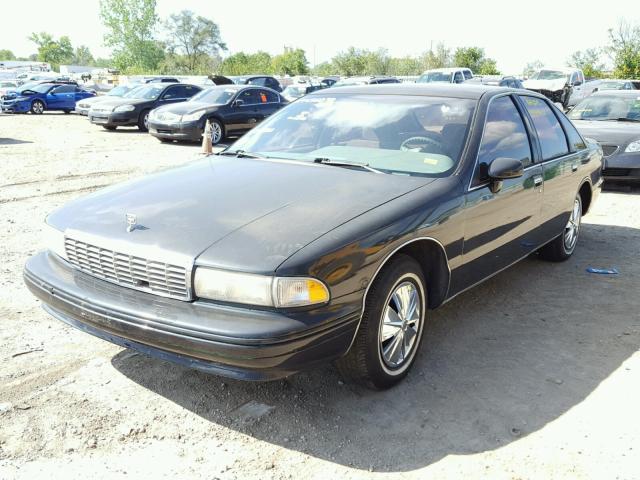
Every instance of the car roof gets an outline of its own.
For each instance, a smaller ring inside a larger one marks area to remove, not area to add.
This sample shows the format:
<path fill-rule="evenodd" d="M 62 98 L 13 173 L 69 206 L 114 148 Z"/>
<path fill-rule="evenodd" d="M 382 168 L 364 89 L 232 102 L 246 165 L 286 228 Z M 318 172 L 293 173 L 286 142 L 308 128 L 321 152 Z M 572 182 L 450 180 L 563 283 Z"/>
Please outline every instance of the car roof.
<path fill-rule="evenodd" d="M 359 94 L 376 95 L 403 95 L 443 97 L 464 98 L 476 100 L 488 93 L 503 93 L 511 91 L 522 94 L 522 90 L 510 89 L 502 87 L 491 86 L 476 84 L 431 84 L 409 83 L 400 83 L 398 84 L 358 85 L 341 86 L 339 89 L 323 89 L 312 93 L 309 95 L 317 95 L 350 94 L 355 95 Z M 534 92 L 526 92 L 534 96 L 542 97 L 541 95 Z"/>
<path fill-rule="evenodd" d="M 448 67 L 446 68 L 441 68 L 429 69 L 424 71 L 423 74 L 429 72 L 436 72 L 449 73 L 464 70 L 472 71 L 469 68 L 465 67 Z"/>

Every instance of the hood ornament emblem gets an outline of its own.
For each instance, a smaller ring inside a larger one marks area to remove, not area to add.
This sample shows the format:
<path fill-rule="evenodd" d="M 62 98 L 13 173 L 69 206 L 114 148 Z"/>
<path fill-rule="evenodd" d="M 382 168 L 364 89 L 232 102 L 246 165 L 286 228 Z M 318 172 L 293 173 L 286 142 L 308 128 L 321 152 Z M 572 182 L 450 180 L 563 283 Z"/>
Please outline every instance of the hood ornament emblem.
<path fill-rule="evenodd" d="M 146 230 L 147 228 L 137 223 L 137 215 L 129 213 L 126 213 L 125 216 L 127 226 L 126 230 L 127 232 L 131 232 L 137 229 L 142 230 Z"/>

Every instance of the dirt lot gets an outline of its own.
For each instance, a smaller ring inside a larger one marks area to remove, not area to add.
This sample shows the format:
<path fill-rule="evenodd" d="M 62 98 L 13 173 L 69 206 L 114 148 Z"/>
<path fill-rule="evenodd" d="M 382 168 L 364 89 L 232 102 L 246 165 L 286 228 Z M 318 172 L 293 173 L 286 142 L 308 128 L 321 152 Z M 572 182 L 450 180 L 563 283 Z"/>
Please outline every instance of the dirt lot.
<path fill-rule="evenodd" d="M 586 219 L 576 254 L 568 263 L 550 264 L 531 257 L 432 313 L 420 357 L 406 382 L 391 391 L 375 393 L 345 384 L 331 366 L 273 383 L 250 384 L 213 377 L 127 351 L 72 329 L 47 315 L 23 285 L 21 273 L 24 260 L 41 247 L 40 235 L 44 217 L 49 211 L 88 191 L 195 159 L 200 149 L 193 145 L 165 145 L 135 130 L 108 132 L 72 115 L 0 116 L 0 478 L 191 478 L 222 479 L 307 478 L 466 478 L 515 479 L 541 478 L 640 479 L 640 200 L 639 191 L 605 192 Z M 584 271 L 588 266 L 620 268 L 617 276 L 594 275 Z"/>

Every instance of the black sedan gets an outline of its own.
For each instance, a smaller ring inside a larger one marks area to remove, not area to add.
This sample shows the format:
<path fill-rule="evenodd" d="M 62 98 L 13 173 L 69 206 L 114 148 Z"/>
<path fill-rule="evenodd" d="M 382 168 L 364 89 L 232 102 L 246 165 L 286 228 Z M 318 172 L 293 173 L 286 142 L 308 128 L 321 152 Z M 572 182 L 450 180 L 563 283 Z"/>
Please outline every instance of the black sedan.
<path fill-rule="evenodd" d="M 226 136 L 244 133 L 254 127 L 264 119 L 274 113 L 288 102 L 278 93 L 268 88 L 242 85 L 226 85 L 206 89 L 194 96 L 191 100 L 179 104 L 163 106 L 152 111 L 149 120 L 149 133 L 162 141 L 182 140 L 199 141 L 202 137 L 207 119 L 212 123 L 212 141 L 214 145 L 223 140 Z"/>
<path fill-rule="evenodd" d="M 147 84 L 131 91 L 132 96 L 127 94 L 123 97 L 101 102 L 92 106 L 88 113 L 89 120 L 93 123 L 99 125 L 108 130 L 113 130 L 121 126 L 137 126 L 140 131 L 148 131 L 148 121 L 149 113 L 155 108 L 162 106 L 186 101 L 203 89 L 194 85 L 178 83 L 148 83 Z"/>
<path fill-rule="evenodd" d="M 345 376 L 377 388 L 388 388 L 404 378 L 416 358 L 431 310 L 534 252 L 551 261 L 567 260 L 577 247 L 582 215 L 590 209 L 600 189 L 602 152 L 597 143 L 585 140 L 557 108 L 538 93 L 494 87 L 414 84 L 331 88 L 312 93 L 288 105 L 219 154 L 85 197 L 50 214 L 46 220 L 48 249 L 28 259 L 24 273 L 25 282 L 53 316 L 84 331 L 120 345 L 207 372 L 249 380 L 277 379 L 334 359 Z"/>
<path fill-rule="evenodd" d="M 640 96 L 637 91 L 613 90 L 606 90 L 595 93 L 578 104 L 568 115 L 582 134 L 586 137 L 593 138 L 601 144 L 605 156 L 603 175 L 606 180 L 633 182 L 640 181 Z"/>

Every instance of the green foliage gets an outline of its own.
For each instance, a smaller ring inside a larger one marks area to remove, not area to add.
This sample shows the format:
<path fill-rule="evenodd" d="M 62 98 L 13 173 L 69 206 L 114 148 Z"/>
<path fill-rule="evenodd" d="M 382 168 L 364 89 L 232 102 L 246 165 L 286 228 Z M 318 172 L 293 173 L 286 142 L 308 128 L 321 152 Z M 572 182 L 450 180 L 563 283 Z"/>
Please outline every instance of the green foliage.
<path fill-rule="evenodd" d="M 73 58 L 72 62 L 74 65 L 91 66 L 95 64 L 95 60 L 88 47 L 83 45 L 76 47 Z"/>
<path fill-rule="evenodd" d="M 254 54 L 247 54 L 243 52 L 239 52 L 224 59 L 220 67 L 220 73 L 224 75 L 243 75 L 255 73 L 259 73 L 268 74 L 272 73 L 272 58 L 268 53 L 260 51 Z"/>
<path fill-rule="evenodd" d="M 170 65 L 174 72 L 181 73 L 203 74 L 211 73 L 213 68 L 219 63 L 219 53 L 227 49 L 226 44 L 222 41 L 218 25 L 211 20 L 201 16 L 196 16 L 192 11 L 184 10 L 177 14 L 171 15 L 165 24 L 168 34 L 167 40 L 168 58 L 165 65 Z"/>
<path fill-rule="evenodd" d="M 0 49 L 0 60 L 15 60 L 16 58 L 12 51 L 11 51 L 7 49 Z"/>
<path fill-rule="evenodd" d="M 372 51 L 364 49 L 358 49 L 354 47 L 349 47 L 346 52 L 341 52 L 332 59 L 332 65 L 335 73 L 344 76 L 377 75 L 383 75 L 388 74 L 391 66 L 391 59 L 385 49 L 379 49 L 376 51 Z"/>
<path fill-rule="evenodd" d="M 636 79 L 640 78 L 640 25 L 631 25 L 625 21 L 621 21 L 616 29 L 609 29 L 609 35 L 610 43 L 607 50 L 614 63 L 614 75 L 616 78 L 629 79 Z"/>
<path fill-rule="evenodd" d="M 417 58 L 409 56 L 399 58 L 390 58 L 388 70 L 388 74 L 402 76 L 419 75 L 423 70 L 420 60 Z"/>
<path fill-rule="evenodd" d="M 334 75 L 335 71 L 333 65 L 329 62 L 323 62 L 316 65 L 312 70 L 312 74 L 320 77 L 324 77 Z"/>
<path fill-rule="evenodd" d="M 301 49 L 294 49 L 286 48 L 283 53 L 274 57 L 271 62 L 271 69 L 273 73 L 281 75 L 288 75 L 292 76 L 297 75 L 305 75 L 309 73 L 308 62 L 306 58 L 305 51 Z"/>
<path fill-rule="evenodd" d="M 433 69 L 444 68 L 453 66 L 453 61 L 450 49 L 448 49 L 443 43 L 437 43 L 435 51 L 431 49 L 425 52 L 419 57 L 420 67 L 419 71 L 414 74 L 419 74 L 426 70 Z"/>
<path fill-rule="evenodd" d="M 577 51 L 572 54 L 568 62 L 567 61 L 568 66 L 581 69 L 587 78 L 602 78 L 604 75 L 605 65 L 601 60 L 602 50 L 597 48 L 591 48 L 581 51 Z"/>
<path fill-rule="evenodd" d="M 50 33 L 44 32 L 36 33 L 34 32 L 27 38 L 37 45 L 38 49 L 37 60 L 40 61 L 50 63 L 54 70 L 58 70 L 61 64 L 68 64 L 72 63 L 74 56 L 74 51 L 68 36 L 62 36 L 57 42 Z"/>
<path fill-rule="evenodd" d="M 453 58 L 455 66 L 470 68 L 475 74 L 490 75 L 496 75 L 500 73 L 497 68 L 495 60 L 486 57 L 485 54 L 484 49 L 477 47 L 466 47 L 456 49 Z"/>
<path fill-rule="evenodd" d="M 156 71 L 164 57 L 164 48 L 155 39 L 156 28 L 159 20 L 156 11 L 156 0 L 100 0 L 100 17 L 107 31 L 104 39 L 106 45 L 113 48 L 113 62 L 115 67 L 126 73 L 151 73 Z"/>

